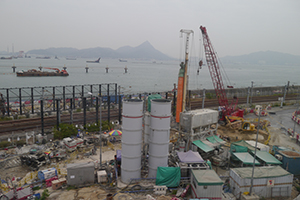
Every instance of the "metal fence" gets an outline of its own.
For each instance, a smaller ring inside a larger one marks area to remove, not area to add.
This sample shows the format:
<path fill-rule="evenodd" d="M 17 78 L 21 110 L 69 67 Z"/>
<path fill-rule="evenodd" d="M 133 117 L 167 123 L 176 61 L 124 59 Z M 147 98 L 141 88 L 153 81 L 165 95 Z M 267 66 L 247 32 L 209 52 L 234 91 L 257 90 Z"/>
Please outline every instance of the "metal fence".
<path fill-rule="evenodd" d="M 87 97 L 91 101 L 90 104 L 92 104 L 96 97 L 101 97 L 103 101 L 108 103 L 113 102 L 117 103 L 118 99 L 118 87 L 116 83 L 109 83 L 107 84 L 94 84 L 78 85 L 62 86 L 32 87 L 10 88 L 0 88 L 0 95 L 1 93 L 0 102 L 1 100 L 0 108 L 3 115 L 5 114 L 8 116 L 15 114 L 21 115 L 26 114 L 33 114 L 40 111 L 40 101 L 44 99 L 44 111 L 56 111 L 56 100 L 58 99 L 62 102 L 61 109 L 65 110 L 70 107 L 74 109 L 82 106 L 82 101 L 83 97 Z M 110 102 L 106 101 L 110 97 Z"/>

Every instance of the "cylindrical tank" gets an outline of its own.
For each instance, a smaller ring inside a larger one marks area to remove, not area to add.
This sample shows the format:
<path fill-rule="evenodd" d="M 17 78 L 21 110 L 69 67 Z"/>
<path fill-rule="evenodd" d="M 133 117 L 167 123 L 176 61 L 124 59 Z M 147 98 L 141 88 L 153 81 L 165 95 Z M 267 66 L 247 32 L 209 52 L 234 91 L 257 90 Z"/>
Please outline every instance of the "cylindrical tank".
<path fill-rule="evenodd" d="M 185 141 L 183 140 L 179 142 L 179 152 L 184 152 L 185 148 Z"/>
<path fill-rule="evenodd" d="M 170 130 L 171 108 L 171 101 L 166 99 L 153 99 L 151 102 L 151 120 L 150 127 L 151 131 L 150 135 L 148 139 L 149 145 L 149 161 L 148 159 L 149 166 L 149 170 L 148 177 L 153 178 L 151 177 L 156 177 L 157 167 L 167 167 L 168 165 L 169 142 L 170 134 Z"/>
<path fill-rule="evenodd" d="M 122 151 L 121 174 L 121 180 L 125 183 L 129 183 L 130 179 L 137 178 L 141 178 L 141 155 L 142 143 L 143 137 L 142 139 L 142 134 L 143 126 L 142 128 L 143 110 L 143 101 L 136 99 L 132 99 L 128 100 L 123 100 L 122 127 Z"/>
<path fill-rule="evenodd" d="M 144 144 L 148 144 L 148 139 L 151 131 L 150 127 L 151 119 L 149 111 L 148 113 L 147 111 L 144 115 Z"/>

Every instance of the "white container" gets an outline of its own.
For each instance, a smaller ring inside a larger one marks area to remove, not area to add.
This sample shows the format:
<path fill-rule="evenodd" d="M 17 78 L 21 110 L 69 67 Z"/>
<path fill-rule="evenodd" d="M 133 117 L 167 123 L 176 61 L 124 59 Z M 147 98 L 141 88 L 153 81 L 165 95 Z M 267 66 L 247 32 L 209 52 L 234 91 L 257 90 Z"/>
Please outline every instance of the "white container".
<path fill-rule="evenodd" d="M 143 116 L 143 101 L 138 99 L 131 99 L 127 100 L 123 100 L 123 106 L 122 115 L 124 116 L 135 117 L 139 117 Z"/>
<path fill-rule="evenodd" d="M 171 116 L 160 117 L 151 115 L 151 127 L 155 127 L 156 130 L 169 130 L 170 128 L 170 124 Z"/>
<path fill-rule="evenodd" d="M 98 183 L 102 183 L 107 182 L 107 174 L 105 170 L 100 170 L 102 171 L 97 171 L 97 177 Z"/>
<path fill-rule="evenodd" d="M 151 101 L 151 122 L 150 127 L 151 131 L 148 139 L 149 143 L 149 161 L 148 159 L 149 166 L 149 170 L 148 177 L 153 178 L 151 177 L 156 177 L 157 167 L 167 167 L 168 165 L 169 144 L 170 130 L 171 105 L 171 101 L 164 99 L 155 99 Z"/>
<path fill-rule="evenodd" d="M 123 116 L 122 121 L 123 119 L 122 124 L 122 131 L 123 129 L 132 130 L 142 130 L 142 127 L 141 129 L 140 124 L 142 124 L 142 120 L 143 120 L 142 116 L 136 117 Z"/>
<path fill-rule="evenodd" d="M 130 144 L 138 144 L 142 143 L 142 129 L 138 130 L 128 130 L 122 129 L 122 145 L 123 143 Z"/>
<path fill-rule="evenodd" d="M 142 128 L 143 118 L 143 100 L 129 99 L 131 100 L 124 100 L 123 103 L 122 129 L 122 152 L 121 175 L 121 180 L 125 183 L 129 183 L 131 179 L 141 178 L 141 157 L 142 141 L 143 139 L 142 134 L 143 126 Z"/>
<path fill-rule="evenodd" d="M 171 114 L 171 101 L 166 99 L 154 99 L 152 100 L 151 101 L 151 115 L 156 116 L 163 117 L 172 115 Z"/>

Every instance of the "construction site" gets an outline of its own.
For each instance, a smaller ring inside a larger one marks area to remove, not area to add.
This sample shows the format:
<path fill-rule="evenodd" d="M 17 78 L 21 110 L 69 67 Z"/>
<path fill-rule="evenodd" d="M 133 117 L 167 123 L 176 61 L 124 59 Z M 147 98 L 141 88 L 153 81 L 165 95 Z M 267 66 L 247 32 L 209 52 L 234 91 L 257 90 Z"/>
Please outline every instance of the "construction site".
<path fill-rule="evenodd" d="M 237 97 L 229 98 L 225 91 L 218 61 L 205 27 L 201 27 L 206 63 L 210 71 L 218 107 L 204 108 L 205 93 L 201 99 L 203 103 L 202 109 L 190 109 L 191 98 L 188 98 L 187 83 L 189 39 L 192 30 L 180 30 L 185 37 L 185 60 L 180 63 L 176 98 L 168 99 L 168 95 L 154 94 L 134 98 L 130 96 L 114 102 L 122 111 L 122 118 L 111 120 L 108 116 L 108 123 L 105 127 L 101 118 L 102 104 L 96 106 L 96 113 L 100 112 L 100 124 L 95 124 L 99 129 L 95 131 L 87 131 L 87 126 L 75 126 L 75 134 L 64 138 L 63 131 L 70 131 L 57 127 L 49 133 L 26 134 L 26 141 L 18 146 L 19 138 L 13 142 L 10 134 L 5 135 L 8 142 L 15 144 L 1 150 L 0 172 L 1 184 L 1 199 L 121 199 L 173 199 L 222 199 L 226 200 L 243 199 L 257 200 L 262 199 L 296 199 L 300 191 L 299 177 L 300 173 L 300 148 L 299 129 L 300 125 L 299 100 L 269 102 L 256 105 L 249 101 L 250 91 L 248 93 L 246 104 L 240 104 Z M 199 61 L 199 70 L 203 65 L 203 61 Z M 65 105 L 72 107 L 72 100 Z M 57 112 L 57 120 L 61 114 Z"/>

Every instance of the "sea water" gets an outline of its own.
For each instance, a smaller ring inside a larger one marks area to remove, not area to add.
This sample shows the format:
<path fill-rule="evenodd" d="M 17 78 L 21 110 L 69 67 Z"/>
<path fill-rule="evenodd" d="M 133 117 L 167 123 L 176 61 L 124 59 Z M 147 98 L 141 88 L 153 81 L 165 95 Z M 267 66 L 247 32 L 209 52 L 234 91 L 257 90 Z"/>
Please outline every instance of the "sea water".
<path fill-rule="evenodd" d="M 86 61 L 91 59 L 78 58 L 75 60 L 66 60 L 63 56 L 58 59 L 49 59 L 21 58 L 9 60 L 0 60 L 0 88 L 38 87 L 41 86 L 61 86 L 91 84 L 116 83 L 121 87 L 121 92 L 125 94 L 144 93 L 169 91 L 173 90 L 175 84 L 177 84 L 180 61 L 176 60 L 168 61 L 131 60 L 125 62 L 121 62 L 117 59 L 110 59 L 102 58 L 99 63 L 87 63 Z M 251 87 L 251 80 L 254 84 L 254 87 L 277 86 L 285 86 L 289 80 L 291 85 L 299 85 L 300 81 L 299 77 L 300 71 L 300 66 L 277 66 L 257 65 L 235 64 L 224 64 L 220 66 L 222 73 L 222 81 L 225 87 L 231 85 L 237 88 Z M 201 89 L 214 89 L 213 83 L 207 66 L 202 66 L 197 75 L 198 64 L 190 62 L 188 66 L 188 89 L 194 90 Z M 15 73 L 12 73 L 12 66 L 16 66 L 16 71 L 34 69 L 38 69 L 38 67 L 51 67 L 61 69 L 65 66 L 70 76 L 65 77 L 17 77 Z M 125 74 L 125 67 L 127 67 L 128 72 Z M 88 73 L 86 73 L 86 67 L 88 67 Z M 105 72 L 108 67 L 108 73 Z"/>

